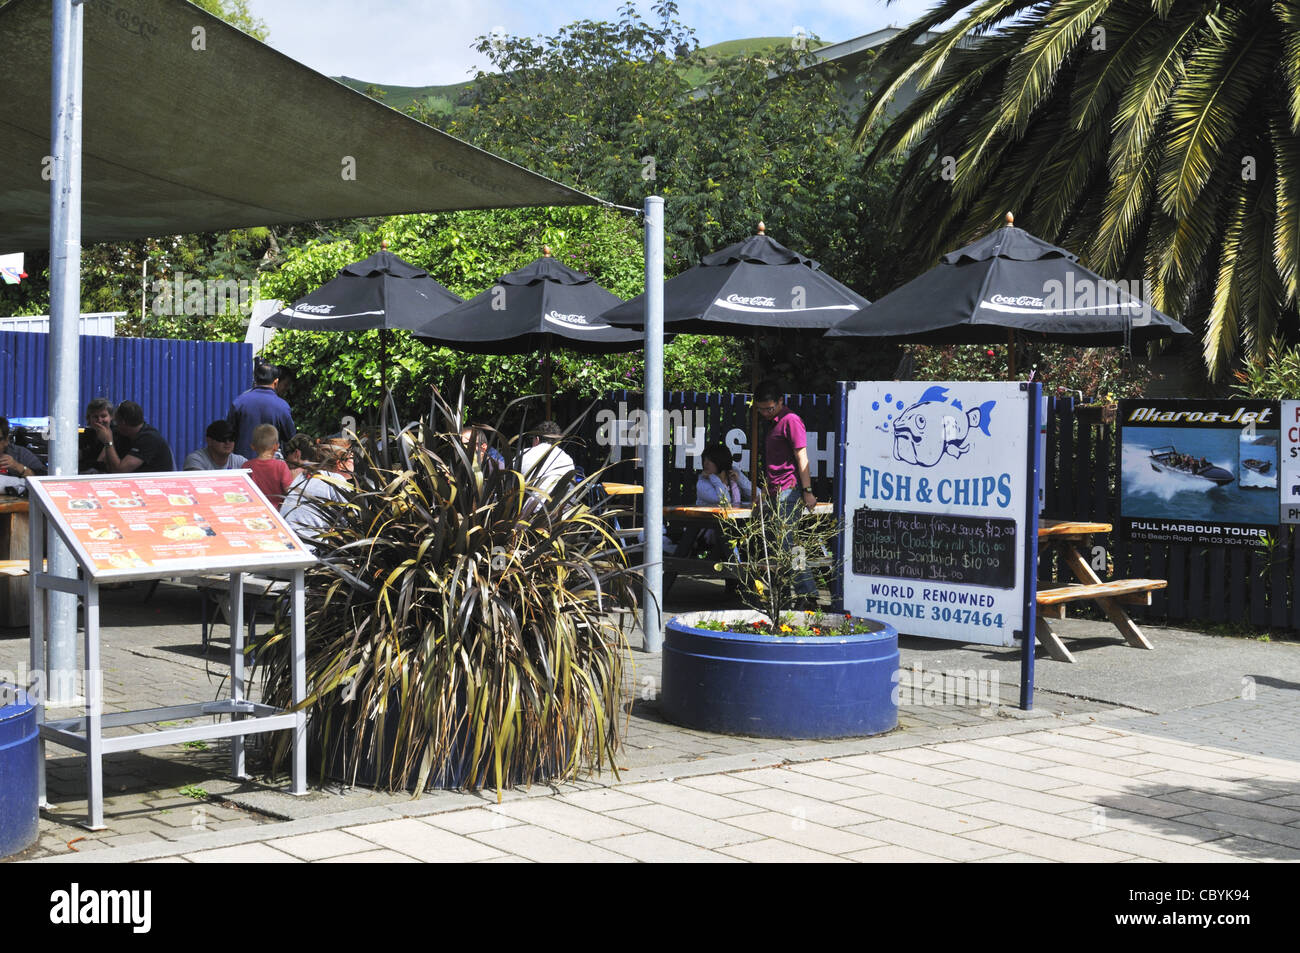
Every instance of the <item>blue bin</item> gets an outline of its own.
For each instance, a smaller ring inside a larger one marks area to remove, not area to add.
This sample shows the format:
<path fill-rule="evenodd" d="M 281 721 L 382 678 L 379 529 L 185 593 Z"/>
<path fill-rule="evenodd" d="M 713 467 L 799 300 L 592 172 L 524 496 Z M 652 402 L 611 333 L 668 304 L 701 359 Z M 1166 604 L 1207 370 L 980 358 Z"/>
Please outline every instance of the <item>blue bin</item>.
<path fill-rule="evenodd" d="M 25 849 L 36 841 L 38 834 L 39 804 L 38 786 L 39 752 L 36 708 L 25 693 L 7 685 L 0 685 L 0 745 L 0 857 L 6 857 Z"/>

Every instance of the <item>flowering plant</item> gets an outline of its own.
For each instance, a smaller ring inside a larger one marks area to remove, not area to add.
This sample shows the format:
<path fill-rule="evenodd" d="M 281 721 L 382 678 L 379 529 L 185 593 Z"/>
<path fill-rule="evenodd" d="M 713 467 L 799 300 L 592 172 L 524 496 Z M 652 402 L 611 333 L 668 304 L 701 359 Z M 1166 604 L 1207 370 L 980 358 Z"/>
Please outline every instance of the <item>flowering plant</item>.
<path fill-rule="evenodd" d="M 763 617 L 742 623 L 713 619 L 696 622 L 696 628 L 712 631 L 744 632 L 754 634 L 797 637 L 840 636 L 855 634 L 866 634 L 878 631 L 879 626 L 865 620 L 855 619 L 849 613 L 842 616 L 809 611 L 787 613 L 775 624 Z"/>

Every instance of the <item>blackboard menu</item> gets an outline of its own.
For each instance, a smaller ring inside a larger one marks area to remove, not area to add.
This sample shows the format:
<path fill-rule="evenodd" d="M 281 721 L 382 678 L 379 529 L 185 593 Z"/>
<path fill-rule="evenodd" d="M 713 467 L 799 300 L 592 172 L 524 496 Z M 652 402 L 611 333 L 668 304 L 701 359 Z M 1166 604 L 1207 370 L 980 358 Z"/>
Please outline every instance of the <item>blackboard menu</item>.
<path fill-rule="evenodd" d="M 852 570 L 854 574 L 936 582 L 979 585 L 1011 590 L 1016 584 L 1016 520 L 969 516 L 875 510 L 861 506 L 855 511 L 852 524 Z"/>

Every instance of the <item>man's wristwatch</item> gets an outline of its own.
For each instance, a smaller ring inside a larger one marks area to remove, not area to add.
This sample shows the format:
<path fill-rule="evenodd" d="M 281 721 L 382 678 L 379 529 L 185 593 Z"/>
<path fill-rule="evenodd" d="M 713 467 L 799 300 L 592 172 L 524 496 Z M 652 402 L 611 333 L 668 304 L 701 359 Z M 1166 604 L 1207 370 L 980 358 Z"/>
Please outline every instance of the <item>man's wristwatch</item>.
<path fill-rule="evenodd" d="M 814 492 L 813 491 L 812 487 L 802 487 L 801 492 L 805 494 Z"/>

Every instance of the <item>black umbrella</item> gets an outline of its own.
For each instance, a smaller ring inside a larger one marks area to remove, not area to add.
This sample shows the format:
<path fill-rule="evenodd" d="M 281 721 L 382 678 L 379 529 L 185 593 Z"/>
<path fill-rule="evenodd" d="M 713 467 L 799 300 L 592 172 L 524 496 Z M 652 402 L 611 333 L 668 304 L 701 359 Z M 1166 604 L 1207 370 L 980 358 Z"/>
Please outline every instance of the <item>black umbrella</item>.
<path fill-rule="evenodd" d="M 635 350 L 643 346 L 640 333 L 609 325 L 599 315 L 623 301 L 601 287 L 588 276 L 552 259 L 549 247 L 544 246 L 542 257 L 521 268 L 499 277 L 492 287 L 416 329 L 416 336 L 427 342 L 478 353 L 503 354 L 539 351 L 543 355 L 545 387 L 549 417 L 551 352 L 556 337 L 563 348 L 589 353 L 606 353 Z"/>
<path fill-rule="evenodd" d="M 698 265 L 663 283 L 664 330 L 677 333 L 749 335 L 755 339 L 754 378 L 757 385 L 757 337 L 762 331 L 787 329 L 823 331 L 870 302 L 819 269 L 821 264 L 776 242 L 765 234 L 765 224 L 758 222 L 758 234 L 702 258 Z M 611 324 L 633 327 L 644 327 L 644 294 L 603 314 Z M 751 476 L 757 477 L 757 412 L 751 411 Z"/>
<path fill-rule="evenodd" d="M 328 331 L 381 330 L 381 384 L 387 386 L 387 338 L 389 329 L 416 330 L 461 303 L 462 299 L 428 276 L 427 272 L 388 252 L 386 240 L 382 250 L 364 260 L 345 266 L 335 278 L 268 318 L 264 323 L 269 327 L 299 330 Z"/>
<path fill-rule="evenodd" d="M 940 264 L 836 325 L 826 336 L 874 336 L 912 343 L 988 343 L 1017 332 L 1043 340 L 1087 346 L 1125 346 L 1145 343 L 1164 336 L 1190 333 L 1184 326 L 1148 305 L 1121 283 L 1107 281 L 1078 263 L 1077 256 L 1013 226 L 1013 216 L 1007 212 L 1007 224 L 986 237 L 941 257 Z"/>
<path fill-rule="evenodd" d="M 611 308 L 622 303 L 622 299 L 600 287 L 593 279 L 558 262 L 545 247 L 543 256 L 517 270 L 499 277 L 491 288 L 415 329 L 416 336 L 426 341 L 473 352 L 496 354 L 546 349 L 555 335 L 561 338 L 563 347 L 594 354 L 633 350 L 641 346 L 640 334 L 610 325 L 599 316 Z"/>
<path fill-rule="evenodd" d="M 767 236 L 762 221 L 755 236 L 702 258 L 700 264 L 665 282 L 663 290 L 664 325 L 674 333 L 753 335 L 769 329 L 800 329 L 825 330 L 869 303 L 865 299 L 820 270 L 819 262 L 786 248 Z M 640 295 L 602 315 L 612 324 L 628 327 L 644 327 L 644 295 Z"/>

